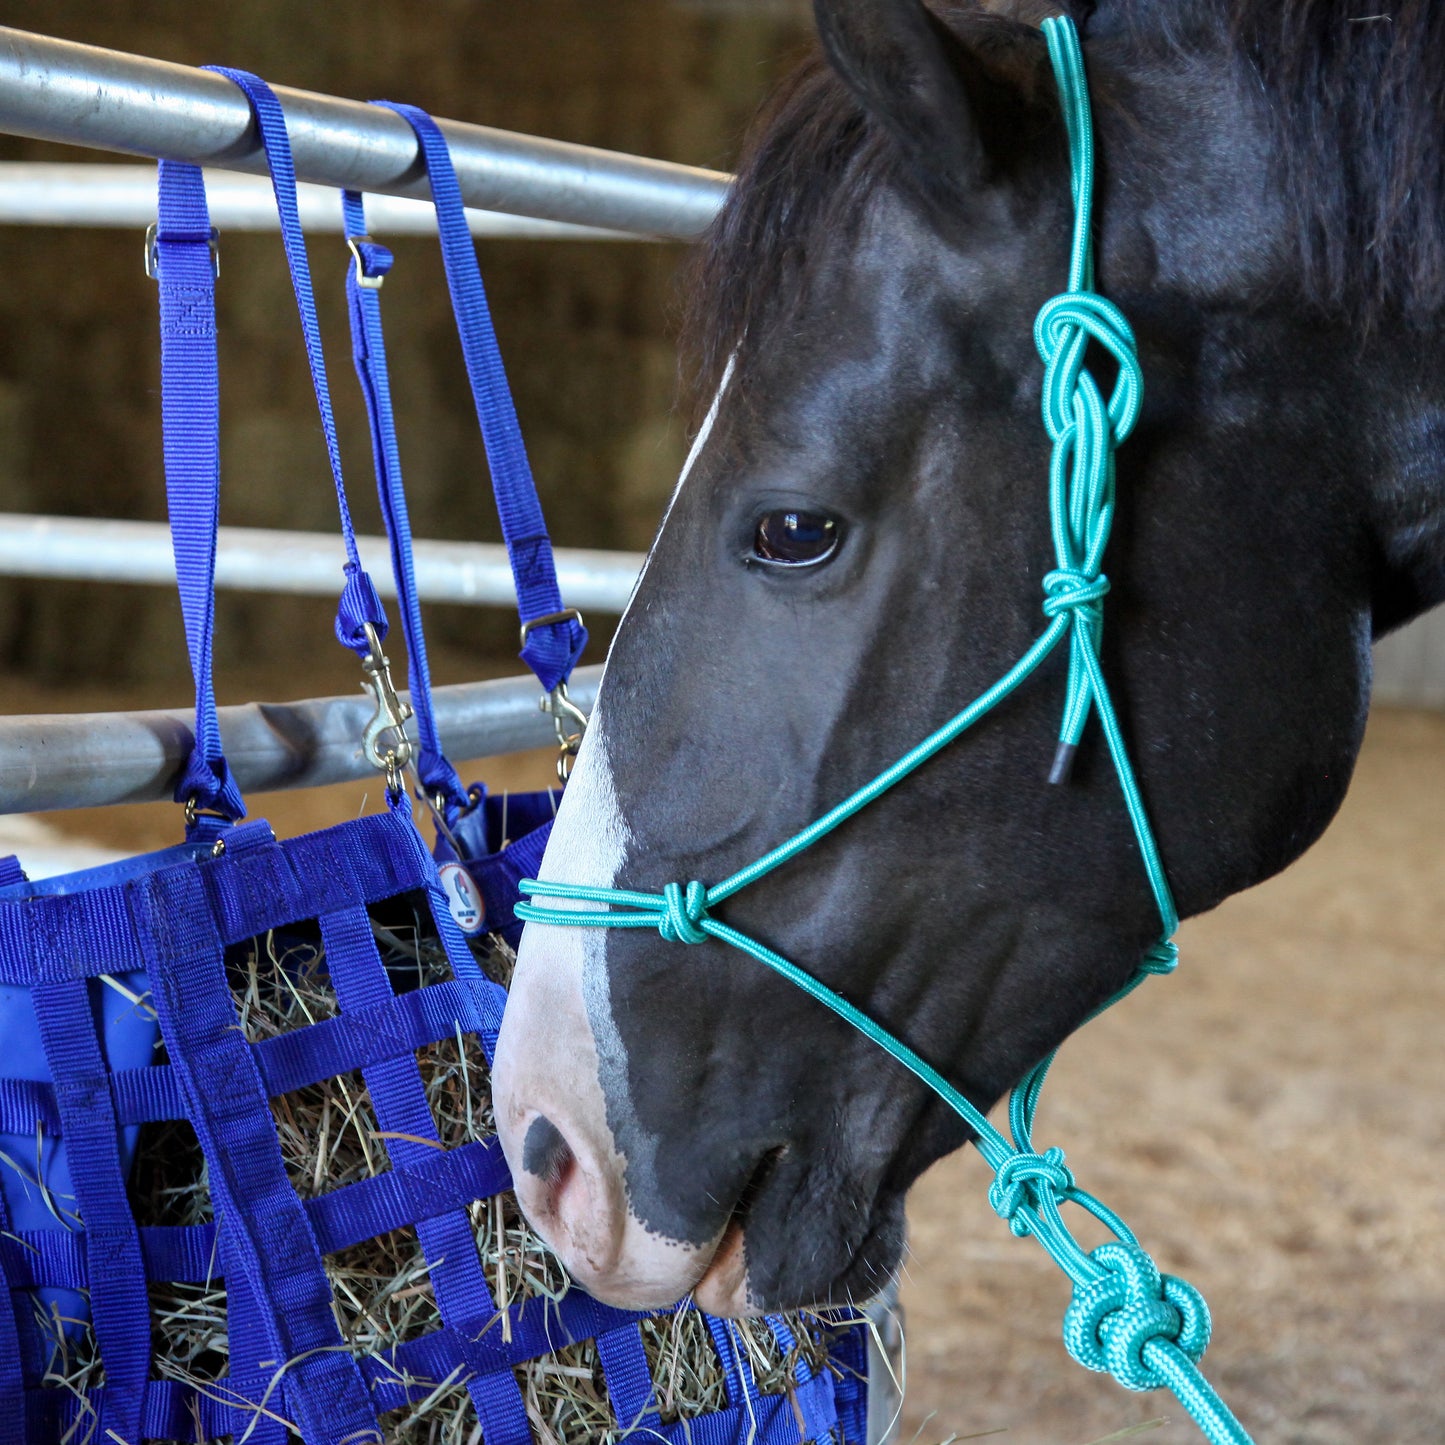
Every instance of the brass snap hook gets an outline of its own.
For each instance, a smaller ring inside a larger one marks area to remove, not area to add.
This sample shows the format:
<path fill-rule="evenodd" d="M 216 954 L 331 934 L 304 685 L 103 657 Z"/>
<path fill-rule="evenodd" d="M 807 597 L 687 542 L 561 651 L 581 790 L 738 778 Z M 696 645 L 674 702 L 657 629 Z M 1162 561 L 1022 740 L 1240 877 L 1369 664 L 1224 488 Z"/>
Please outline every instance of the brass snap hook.
<path fill-rule="evenodd" d="M 405 724 L 413 715 L 413 708 L 397 694 L 391 674 L 389 661 L 382 651 L 381 644 L 374 625 L 363 624 L 369 650 L 361 662 L 365 678 L 361 685 L 363 689 L 371 692 L 376 702 L 376 711 L 361 735 L 363 755 L 372 766 L 385 773 L 387 789 L 396 794 L 403 790 L 403 771 L 413 758 L 413 745 L 406 733 Z M 393 740 L 386 746 L 383 741 L 389 733 Z"/>
<path fill-rule="evenodd" d="M 566 683 L 561 683 L 549 693 L 543 694 L 539 700 L 539 709 L 553 719 L 559 750 L 557 769 L 559 780 L 565 786 L 588 725 L 588 716 L 569 698 Z"/>
<path fill-rule="evenodd" d="M 539 701 L 540 710 L 553 718 L 558 745 L 557 774 L 560 782 L 565 786 L 588 725 L 588 716 L 569 699 L 566 684 L 560 683 L 551 692 L 543 694 Z M 530 633 L 537 628 L 569 621 L 583 625 L 582 614 L 576 608 L 566 608 L 558 612 L 539 617 L 523 623 L 520 630 L 521 646 L 525 649 Z"/>

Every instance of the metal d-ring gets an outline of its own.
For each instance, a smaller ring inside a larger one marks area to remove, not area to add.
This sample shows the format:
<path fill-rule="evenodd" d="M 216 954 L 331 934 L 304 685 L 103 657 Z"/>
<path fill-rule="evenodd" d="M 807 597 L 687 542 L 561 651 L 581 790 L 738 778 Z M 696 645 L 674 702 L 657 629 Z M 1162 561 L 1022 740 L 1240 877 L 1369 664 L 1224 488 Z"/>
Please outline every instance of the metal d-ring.
<path fill-rule="evenodd" d="M 413 746 L 405 731 L 405 724 L 413 715 L 413 708 L 397 694 L 391 674 L 389 661 L 382 651 L 381 642 L 374 625 L 366 622 L 363 626 L 369 650 L 361 662 L 365 678 L 361 686 L 372 693 L 376 702 L 376 711 L 361 735 L 363 755 L 372 766 L 385 773 L 388 791 L 399 794 L 404 787 L 403 771 L 413 758 Z M 383 747 L 383 740 L 388 733 L 393 735 L 392 745 Z"/>

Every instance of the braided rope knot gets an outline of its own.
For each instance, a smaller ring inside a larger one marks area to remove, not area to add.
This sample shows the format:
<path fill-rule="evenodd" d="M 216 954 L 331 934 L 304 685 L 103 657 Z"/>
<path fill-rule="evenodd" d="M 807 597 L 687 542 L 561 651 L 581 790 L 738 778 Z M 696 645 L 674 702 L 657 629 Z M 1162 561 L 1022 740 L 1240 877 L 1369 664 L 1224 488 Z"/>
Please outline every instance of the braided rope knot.
<path fill-rule="evenodd" d="M 1185 1281 L 1162 1273 L 1139 1245 L 1113 1242 L 1098 1247 L 1090 1256 L 1106 1273 L 1090 1284 L 1077 1286 L 1064 1320 L 1064 1343 L 1075 1360 L 1092 1371 L 1107 1373 L 1128 1389 L 1140 1392 L 1170 1387 L 1170 1380 L 1143 1358 L 1146 1347 L 1156 1340 L 1175 1344 L 1192 1363 L 1198 1363 L 1210 1341 L 1211 1321 L 1207 1305 L 1197 1290 Z"/>
<path fill-rule="evenodd" d="M 1078 569 L 1061 568 L 1047 573 L 1043 583 L 1045 598 L 1042 611 L 1050 620 L 1064 613 L 1071 613 L 1102 621 L 1102 601 L 1112 588 L 1109 579 L 1102 574 L 1092 576 Z"/>
<path fill-rule="evenodd" d="M 1057 442 L 1077 426 L 1081 401 L 1087 411 L 1103 405 L 1096 382 L 1084 364 L 1088 342 L 1092 337 L 1118 361 L 1119 377 L 1106 409 L 1114 446 L 1121 444 L 1134 429 L 1142 396 L 1142 376 L 1133 329 L 1119 308 L 1100 295 L 1087 291 L 1069 291 L 1051 298 L 1041 309 L 1035 323 L 1035 344 L 1045 367 L 1042 416 L 1051 439 Z"/>
<path fill-rule="evenodd" d="M 1031 1231 L 1019 1211 L 1027 1205 L 1037 1212 L 1045 1192 L 1054 1196 L 1066 1194 L 1075 1187 L 1074 1177 L 1066 1165 L 1063 1150 L 1053 1146 L 1043 1154 L 1024 1152 L 1013 1155 L 999 1167 L 988 1194 L 989 1203 L 1000 1217 L 1006 1221 L 1015 1237 L 1023 1237 Z"/>
<path fill-rule="evenodd" d="M 1150 946 L 1146 951 L 1141 961 L 1140 968 L 1141 972 L 1158 976 L 1166 976 L 1173 973 L 1178 967 L 1180 958 L 1178 946 L 1170 940 L 1164 940 Z"/>
<path fill-rule="evenodd" d="M 708 935 L 699 925 L 707 917 L 705 885 L 698 881 L 693 881 L 684 886 L 678 883 L 667 884 L 662 891 L 663 902 L 657 929 L 665 941 L 695 945 L 707 942 Z"/>

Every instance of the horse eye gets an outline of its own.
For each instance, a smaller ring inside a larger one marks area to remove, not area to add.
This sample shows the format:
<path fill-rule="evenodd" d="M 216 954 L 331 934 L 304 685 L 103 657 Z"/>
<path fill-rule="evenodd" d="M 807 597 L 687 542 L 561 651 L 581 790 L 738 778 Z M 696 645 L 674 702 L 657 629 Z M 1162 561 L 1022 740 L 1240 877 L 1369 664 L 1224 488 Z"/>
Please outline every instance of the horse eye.
<path fill-rule="evenodd" d="M 833 553 L 839 542 L 839 528 L 836 519 L 824 514 L 793 511 L 774 511 L 763 516 L 757 526 L 753 549 L 756 557 L 768 562 L 792 566 L 805 566 L 823 561 Z"/>

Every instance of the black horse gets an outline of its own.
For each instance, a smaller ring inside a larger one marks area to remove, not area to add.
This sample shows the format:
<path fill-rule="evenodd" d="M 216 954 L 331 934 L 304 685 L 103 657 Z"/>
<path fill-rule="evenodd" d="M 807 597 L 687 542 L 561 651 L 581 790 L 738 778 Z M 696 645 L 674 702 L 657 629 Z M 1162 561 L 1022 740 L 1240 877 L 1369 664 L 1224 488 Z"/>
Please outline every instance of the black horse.
<path fill-rule="evenodd" d="M 1065 284 L 1072 212 L 1064 124 L 1034 6 L 816 0 L 823 54 L 788 81 L 759 124 L 699 267 L 696 333 L 709 415 L 613 648 L 605 688 L 544 865 L 546 879 L 656 891 L 673 880 L 720 880 L 789 836 L 886 767 L 1001 675 L 1042 629 L 1040 580 L 1052 564 L 1033 317 Z M 1077 0 L 1099 132 L 1098 286 L 1134 323 L 1147 385 L 1141 425 L 1122 451 L 1103 655 L 1181 912 L 1196 913 L 1284 868 L 1318 837 L 1344 796 L 1369 706 L 1371 640 L 1445 597 L 1445 3 L 1399 0 L 1388 15 L 1334 0 Z M 967 1140 L 959 1120 L 871 1044 L 754 961 L 714 942 L 684 950 L 651 934 L 529 927 L 497 1056 L 498 1121 L 526 1210 L 589 1291 L 621 1305 L 659 1305 L 687 1292 L 718 1313 L 870 1294 L 898 1260 L 905 1191 L 928 1164 Z M 817 847 L 721 907 L 719 916 L 795 960 L 895 1031 L 985 1108 L 1132 975 L 1159 922 L 1097 725 L 1086 734 L 1070 782 L 1049 786 L 1064 683 L 1061 655 L 985 723 Z"/>

